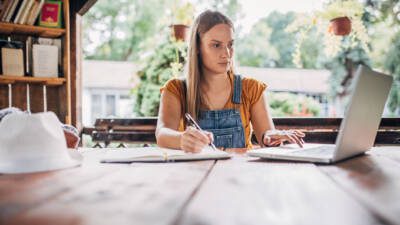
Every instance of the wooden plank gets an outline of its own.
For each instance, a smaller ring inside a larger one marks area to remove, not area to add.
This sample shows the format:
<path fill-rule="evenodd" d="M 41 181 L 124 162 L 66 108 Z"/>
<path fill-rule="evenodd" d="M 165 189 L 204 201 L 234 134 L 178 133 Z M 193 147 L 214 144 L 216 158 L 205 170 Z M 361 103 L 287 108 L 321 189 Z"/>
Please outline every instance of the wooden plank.
<path fill-rule="evenodd" d="M 176 224 L 286 224 L 358 224 L 363 225 L 380 223 L 371 214 L 354 199 L 339 188 L 327 177 L 317 169 L 315 165 L 304 163 L 294 163 L 271 161 L 263 161 L 246 158 L 235 157 L 231 160 L 225 161 L 218 161 L 214 168 L 188 206 L 182 213 L 182 217 L 177 218 Z"/>
<path fill-rule="evenodd" d="M 83 15 L 87 13 L 92 6 L 98 1 L 96 0 L 80 0 L 78 4 L 80 5 L 77 8 L 77 13 L 78 13 L 83 16 Z"/>
<path fill-rule="evenodd" d="M 385 157 L 398 162 L 400 163 L 400 147 L 398 146 L 382 146 L 374 148 L 370 151 L 370 154 L 381 156 Z"/>
<path fill-rule="evenodd" d="M 71 35 L 70 52 L 71 61 L 70 65 L 71 71 L 70 75 L 71 85 L 71 111 L 72 115 L 71 120 L 72 123 L 79 131 L 82 127 L 82 66 L 82 16 L 74 12 L 75 8 L 74 4 L 79 3 L 76 1 L 72 1 L 71 4 L 70 25 L 71 29 L 70 34 Z"/>
<path fill-rule="evenodd" d="M 171 163 L 166 164 L 162 163 L 150 164 L 124 164 L 125 166 L 114 173 L 110 174 L 75 187 L 33 208 L 5 221 L 11 224 L 19 224 L 23 223 L 36 224 L 146 224 L 170 224 L 188 199 L 204 178 L 214 164 L 214 161 L 201 161 L 197 162 Z M 110 164 L 104 164 L 103 165 L 110 166 Z"/>
<path fill-rule="evenodd" d="M 71 124 L 71 83 L 70 64 L 71 60 L 70 59 L 70 31 L 71 29 L 69 20 L 70 10 L 69 0 L 63 0 L 64 25 L 66 30 L 65 36 L 63 38 L 64 49 L 63 54 L 63 73 L 66 80 L 66 85 L 61 88 L 60 95 L 60 109 L 61 113 L 64 113 L 65 123 L 67 124 Z"/>
<path fill-rule="evenodd" d="M 342 120 L 342 118 L 273 118 L 274 123 L 277 129 L 293 129 L 316 130 L 338 130 Z M 108 126 L 106 127 L 123 126 L 128 127 L 130 126 L 134 127 L 138 125 L 151 125 L 155 128 L 157 121 L 157 117 L 137 117 L 135 118 L 125 118 L 121 119 L 115 118 L 114 119 L 100 118 L 96 120 L 95 126 Z M 391 129 L 400 130 L 400 118 L 382 118 L 380 124 L 380 129 L 384 129 L 388 130 Z"/>
<path fill-rule="evenodd" d="M 17 34 L 30 35 L 34 35 L 42 37 L 56 38 L 62 36 L 66 31 L 66 29 L 58 28 L 51 28 L 36 26 L 27 25 L 10 23 L 2 22 L 0 22 L 0 33 L 3 34 Z"/>
<path fill-rule="evenodd" d="M 364 156 L 338 163 L 332 166 L 320 166 L 319 168 L 347 192 L 356 198 L 371 211 L 385 221 L 391 224 L 400 224 L 400 164 L 392 160 L 378 154 L 371 152 Z M 378 151 L 378 147 L 374 150 Z"/>
<path fill-rule="evenodd" d="M 97 127 L 92 133 L 92 140 L 95 141 L 125 142 L 141 142 L 156 143 L 155 131 L 147 130 L 138 131 L 138 130 L 123 131 L 117 130 L 118 131 L 113 130 L 107 131 L 105 127 Z M 306 136 L 305 136 L 304 140 L 309 143 L 326 143 L 331 144 L 335 143 L 338 132 L 329 132 L 309 131 L 305 131 Z M 400 144 L 400 131 L 378 131 L 375 141 L 375 144 Z M 253 135 L 252 139 L 255 144 L 256 140 L 254 135 Z M 104 130 L 99 130 L 101 128 Z M 89 128 L 85 130 L 90 130 Z"/>
<path fill-rule="evenodd" d="M 95 141 L 103 141 L 124 142 L 138 142 L 155 143 L 156 141 L 155 133 L 153 132 L 111 132 L 113 133 L 108 132 L 98 131 L 94 131 L 92 134 L 92 140 Z"/>
<path fill-rule="evenodd" d="M 45 84 L 49 86 L 54 86 L 63 85 L 63 84 L 66 80 L 65 78 L 45 77 L 34 77 L 20 76 L 16 76 L 0 75 L 0 84 L 7 84 L 11 83 L 12 84 L 16 82 L 21 83 L 34 83 Z"/>
<path fill-rule="evenodd" d="M 82 166 L 63 170 L 37 173 L 10 175 L 0 175 L 0 224 L 7 224 L 12 218 L 29 209 L 33 208 L 46 202 L 62 193 L 67 192 L 75 188 L 79 188 L 87 183 L 112 173 L 127 165 L 116 164 L 110 165 L 99 164 L 99 158 L 98 154 L 106 150 L 86 150 L 85 157 Z"/>

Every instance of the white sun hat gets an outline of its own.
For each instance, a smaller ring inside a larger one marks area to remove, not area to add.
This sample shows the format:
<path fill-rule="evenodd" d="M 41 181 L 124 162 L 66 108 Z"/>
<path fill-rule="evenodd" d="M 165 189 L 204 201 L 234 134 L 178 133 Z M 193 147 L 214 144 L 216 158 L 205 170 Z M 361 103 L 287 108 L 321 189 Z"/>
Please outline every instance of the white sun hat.
<path fill-rule="evenodd" d="M 0 173 L 26 173 L 53 170 L 68 168 L 80 165 L 82 160 L 80 153 L 75 150 L 67 148 L 66 140 L 59 120 L 53 112 L 44 112 L 46 113 L 26 114 L 11 114 L 6 116 L 0 123 Z"/>

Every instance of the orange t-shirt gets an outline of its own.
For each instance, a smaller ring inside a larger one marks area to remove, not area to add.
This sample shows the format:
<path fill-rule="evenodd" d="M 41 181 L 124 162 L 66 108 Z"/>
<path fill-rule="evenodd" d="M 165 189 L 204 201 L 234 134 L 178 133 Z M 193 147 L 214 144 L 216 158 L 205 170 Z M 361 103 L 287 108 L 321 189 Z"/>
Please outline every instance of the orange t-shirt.
<path fill-rule="evenodd" d="M 242 80 L 242 94 L 241 96 L 242 104 L 240 104 L 240 113 L 244 129 L 244 133 L 246 148 L 252 148 L 251 139 L 251 133 L 252 131 L 250 122 L 251 118 L 250 111 L 251 108 L 260 98 L 267 86 L 267 85 L 255 79 L 243 77 Z M 181 103 L 181 108 L 184 108 L 184 102 L 183 87 L 182 80 L 174 78 L 170 80 L 162 87 L 160 91 L 166 90 L 168 91 L 178 98 Z M 231 109 L 235 108 L 232 98 L 234 89 L 233 85 L 234 75 L 229 75 L 230 80 L 231 84 L 231 93 L 229 99 L 223 108 L 224 109 Z M 183 120 L 183 115 L 180 124 L 179 131 L 184 131 Z M 204 110 L 208 110 L 207 108 L 201 109 Z"/>

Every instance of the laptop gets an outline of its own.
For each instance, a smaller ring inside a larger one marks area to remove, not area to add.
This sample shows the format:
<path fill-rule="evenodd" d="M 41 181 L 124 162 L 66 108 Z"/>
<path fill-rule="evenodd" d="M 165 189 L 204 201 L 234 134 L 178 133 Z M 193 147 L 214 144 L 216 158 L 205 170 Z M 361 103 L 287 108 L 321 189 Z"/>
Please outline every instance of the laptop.
<path fill-rule="evenodd" d="M 252 150 L 247 153 L 250 156 L 271 159 L 301 161 L 321 163 L 333 163 L 359 155 L 367 151 L 373 146 L 383 111 L 393 80 L 392 76 L 387 75 L 373 71 L 364 66 L 359 66 L 357 69 L 354 83 L 348 106 L 345 111 L 344 117 L 341 123 L 339 132 L 335 144 L 306 144 L 301 148 L 293 144 L 276 147 L 264 148 Z"/>

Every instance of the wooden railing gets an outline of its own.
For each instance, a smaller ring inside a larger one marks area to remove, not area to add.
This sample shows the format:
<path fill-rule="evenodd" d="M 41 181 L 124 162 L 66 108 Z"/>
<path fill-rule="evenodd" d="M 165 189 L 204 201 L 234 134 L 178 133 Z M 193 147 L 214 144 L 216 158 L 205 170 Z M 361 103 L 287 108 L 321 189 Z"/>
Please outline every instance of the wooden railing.
<path fill-rule="evenodd" d="M 102 146 L 98 143 L 104 143 L 103 146 L 108 146 L 111 142 L 124 143 L 156 143 L 155 132 L 157 121 L 157 117 L 139 117 L 135 118 L 113 119 L 103 119 L 101 118 L 96 120 L 94 127 L 84 127 L 81 134 L 86 134 L 91 136 L 93 141 L 97 143 L 96 146 Z M 334 143 L 342 120 L 341 118 L 275 118 L 273 119 L 276 129 L 298 129 L 304 131 L 306 134 L 305 141 L 313 143 Z M 377 135 L 375 140 L 375 144 L 393 144 L 400 145 L 400 118 L 382 118 Z M 252 141 L 257 142 L 253 135 Z"/>

